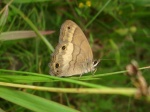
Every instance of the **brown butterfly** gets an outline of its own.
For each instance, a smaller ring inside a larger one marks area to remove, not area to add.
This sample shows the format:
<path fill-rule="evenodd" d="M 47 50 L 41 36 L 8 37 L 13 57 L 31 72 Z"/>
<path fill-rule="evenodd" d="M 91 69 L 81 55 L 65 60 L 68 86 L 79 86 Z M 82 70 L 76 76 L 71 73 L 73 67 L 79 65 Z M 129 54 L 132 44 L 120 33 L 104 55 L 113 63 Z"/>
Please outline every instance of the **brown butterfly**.
<path fill-rule="evenodd" d="M 95 70 L 95 68 L 99 62 L 100 61 L 93 61 L 93 55 L 92 50 L 87 39 L 85 35 L 78 25 L 72 21 L 70 20 L 66 20 L 62 25 L 60 31 L 59 42 L 53 54 L 52 55 L 50 65 L 50 74 L 56 76 L 64 76 L 81 75 Z"/>

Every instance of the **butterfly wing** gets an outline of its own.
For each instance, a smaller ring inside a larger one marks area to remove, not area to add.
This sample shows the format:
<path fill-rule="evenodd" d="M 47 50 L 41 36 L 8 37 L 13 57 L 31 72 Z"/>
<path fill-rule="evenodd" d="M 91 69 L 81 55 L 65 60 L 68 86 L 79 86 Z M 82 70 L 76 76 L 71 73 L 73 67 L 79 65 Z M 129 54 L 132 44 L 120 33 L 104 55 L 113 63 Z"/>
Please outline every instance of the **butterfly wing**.
<path fill-rule="evenodd" d="M 57 45 L 52 57 L 50 65 L 50 74 L 58 76 L 70 76 L 74 75 L 81 74 L 91 71 L 93 68 L 93 54 L 90 46 L 86 37 L 80 28 L 77 24 L 70 20 L 66 20 L 61 27 L 60 35 L 59 40 L 59 44 Z"/>

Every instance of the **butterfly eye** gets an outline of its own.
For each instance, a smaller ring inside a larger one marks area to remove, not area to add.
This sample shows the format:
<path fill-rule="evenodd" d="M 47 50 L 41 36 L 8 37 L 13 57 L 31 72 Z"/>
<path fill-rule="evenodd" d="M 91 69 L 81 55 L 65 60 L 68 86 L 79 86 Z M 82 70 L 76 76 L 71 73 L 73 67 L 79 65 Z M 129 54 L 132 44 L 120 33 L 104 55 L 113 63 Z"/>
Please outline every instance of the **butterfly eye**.
<path fill-rule="evenodd" d="M 65 50 L 66 48 L 66 46 L 62 46 L 62 50 Z"/>
<path fill-rule="evenodd" d="M 94 61 L 93 63 L 94 65 L 97 64 L 97 61 Z"/>
<path fill-rule="evenodd" d="M 101 60 L 97 60 L 93 62 L 93 65 L 94 67 L 97 66 L 100 61 Z"/>
<path fill-rule="evenodd" d="M 57 68 L 60 66 L 57 62 L 55 65 L 56 69 Z"/>

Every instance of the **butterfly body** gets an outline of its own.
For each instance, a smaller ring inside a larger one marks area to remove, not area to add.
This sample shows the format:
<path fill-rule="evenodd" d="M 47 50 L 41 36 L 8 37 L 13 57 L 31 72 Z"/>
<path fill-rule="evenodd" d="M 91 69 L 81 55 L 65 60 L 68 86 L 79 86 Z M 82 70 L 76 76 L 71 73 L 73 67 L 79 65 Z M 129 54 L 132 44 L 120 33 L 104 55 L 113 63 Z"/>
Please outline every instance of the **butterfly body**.
<path fill-rule="evenodd" d="M 80 28 L 77 24 L 70 20 L 66 20 L 61 27 L 60 33 L 59 42 L 52 56 L 50 64 L 50 73 L 51 75 L 60 76 L 64 76 L 81 75 L 95 70 L 95 66 L 99 63 L 94 63 L 93 59 L 93 55 L 92 50 L 90 46 L 86 37 Z"/>

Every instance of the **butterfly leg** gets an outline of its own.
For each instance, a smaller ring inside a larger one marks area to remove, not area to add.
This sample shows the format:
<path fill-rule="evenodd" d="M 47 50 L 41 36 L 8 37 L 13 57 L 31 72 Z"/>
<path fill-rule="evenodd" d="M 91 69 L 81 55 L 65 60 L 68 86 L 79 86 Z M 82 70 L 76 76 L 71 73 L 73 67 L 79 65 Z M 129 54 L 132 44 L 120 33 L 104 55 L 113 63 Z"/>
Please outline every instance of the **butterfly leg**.
<path fill-rule="evenodd" d="M 97 69 L 98 68 L 95 68 L 94 71 L 91 71 L 92 75 L 93 77 L 95 73 L 96 73 Z"/>
<path fill-rule="evenodd" d="M 79 80 L 80 79 L 83 74 L 80 74 Z"/>

